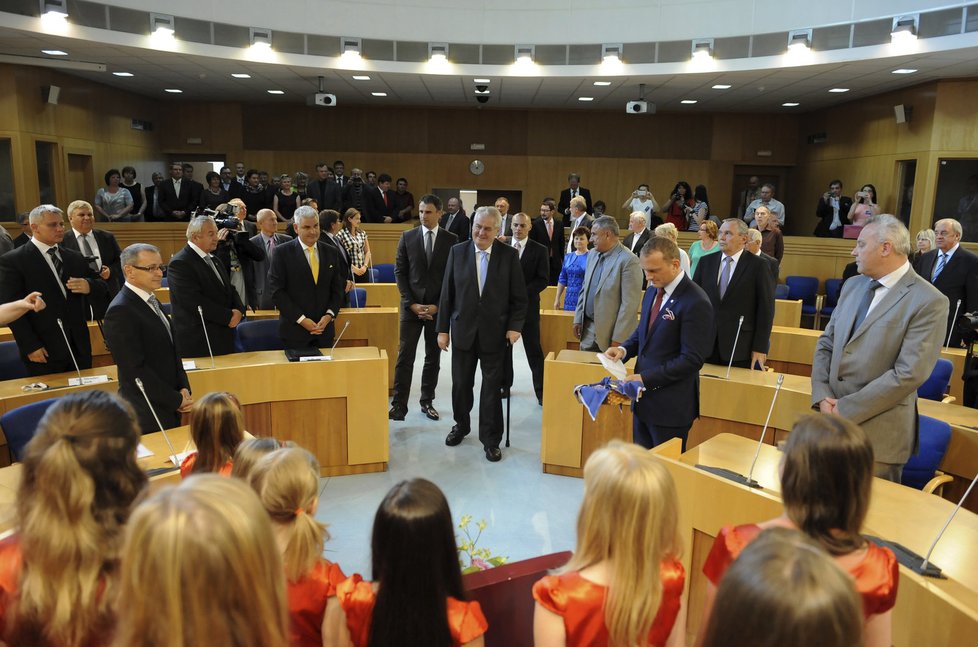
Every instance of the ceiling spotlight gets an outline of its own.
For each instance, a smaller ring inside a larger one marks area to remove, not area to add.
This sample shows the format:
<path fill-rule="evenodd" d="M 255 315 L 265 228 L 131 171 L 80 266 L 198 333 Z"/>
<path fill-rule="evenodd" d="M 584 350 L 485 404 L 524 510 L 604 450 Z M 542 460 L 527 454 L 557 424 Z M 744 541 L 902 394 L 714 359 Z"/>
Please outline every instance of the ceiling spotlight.
<path fill-rule="evenodd" d="M 341 55 L 345 58 L 360 58 L 362 53 L 362 42 L 360 38 L 352 37 L 341 37 Z"/>
<path fill-rule="evenodd" d="M 230 75 L 234 78 L 239 79 L 250 79 L 252 75 L 245 73 L 233 73 Z"/>
<path fill-rule="evenodd" d="M 798 102 L 785 102 L 781 104 L 784 107 L 796 107 L 800 105 Z"/>
<path fill-rule="evenodd" d="M 697 61 L 712 59 L 714 54 L 714 39 L 700 39 L 692 41 L 692 60 Z"/>
<path fill-rule="evenodd" d="M 474 93 L 478 95 L 483 94 L 489 94 L 490 92 L 488 86 L 479 84 L 475 86 Z"/>
<path fill-rule="evenodd" d="M 828 91 L 831 93 L 845 93 L 849 91 L 849 88 L 833 88 Z"/>
<path fill-rule="evenodd" d="M 150 28 L 151 34 L 155 37 L 173 37 L 175 30 L 175 20 L 172 15 L 168 15 L 155 13 L 150 13 Z"/>
<path fill-rule="evenodd" d="M 386 92 L 371 92 L 371 95 L 375 97 L 384 97 L 388 96 Z"/>
<path fill-rule="evenodd" d="M 789 31 L 787 48 L 789 52 L 803 52 L 809 50 L 811 46 L 812 34 L 812 29 L 803 29 L 799 30 Z"/>
<path fill-rule="evenodd" d="M 695 100 L 687 99 L 685 100 L 681 100 L 681 104 L 690 105 L 696 104 L 699 101 Z"/>
<path fill-rule="evenodd" d="M 178 94 L 184 92 L 180 89 L 170 88 L 163 90 L 168 93 L 174 94 Z"/>
<path fill-rule="evenodd" d="M 119 77 L 131 77 L 135 76 L 132 73 L 119 71 L 120 72 L 113 72 L 113 75 Z"/>
<path fill-rule="evenodd" d="M 261 50 L 270 50 L 272 46 L 272 30 L 265 28 L 255 28 L 253 27 L 249 29 L 251 48 L 256 51 Z"/>
<path fill-rule="evenodd" d="M 360 81 L 367 81 L 371 80 L 371 77 L 367 75 L 354 75 L 351 77 L 353 80 Z"/>
<path fill-rule="evenodd" d="M 274 89 L 271 89 L 267 90 L 267 93 L 273 95 L 283 95 L 286 93 L 282 90 Z"/>
<path fill-rule="evenodd" d="M 900 68 L 892 71 L 893 74 L 912 74 L 917 72 L 917 69 L 909 68 Z"/>
<path fill-rule="evenodd" d="M 45 18 L 65 19 L 68 17 L 67 4 L 67 0 L 40 0 L 41 15 Z"/>
<path fill-rule="evenodd" d="M 50 56 L 68 56 L 68 53 L 62 50 L 48 49 L 42 50 L 42 54 L 43 53 Z"/>
<path fill-rule="evenodd" d="M 611 85 L 611 81 L 595 81 L 592 85 L 599 87 L 606 87 Z"/>
<path fill-rule="evenodd" d="M 589 97 L 583 96 L 585 97 L 580 97 L 579 96 L 578 101 L 583 102 L 590 102 L 594 100 L 594 97 Z"/>
<path fill-rule="evenodd" d="M 533 62 L 535 51 L 535 46 L 531 45 L 515 45 L 515 57 L 516 63 L 527 64 Z"/>
<path fill-rule="evenodd" d="M 448 47 L 448 43 L 429 43 L 428 46 L 429 62 L 436 63 L 442 63 L 447 61 Z"/>
<path fill-rule="evenodd" d="M 731 88 L 732 86 L 728 84 L 717 84 L 712 86 L 712 89 L 719 90 L 726 90 Z"/>
<path fill-rule="evenodd" d="M 619 43 L 617 44 L 606 44 L 602 45 L 602 61 L 605 63 L 615 64 L 621 62 L 621 57 L 623 45 Z"/>
<path fill-rule="evenodd" d="M 475 78 L 477 79 L 473 79 L 473 82 L 477 84 L 489 84 L 491 81 L 491 79 L 483 78 Z"/>
<path fill-rule="evenodd" d="M 909 15 L 910 16 L 894 17 L 891 32 L 891 43 L 900 43 L 911 42 L 917 40 L 919 23 L 919 14 Z"/>

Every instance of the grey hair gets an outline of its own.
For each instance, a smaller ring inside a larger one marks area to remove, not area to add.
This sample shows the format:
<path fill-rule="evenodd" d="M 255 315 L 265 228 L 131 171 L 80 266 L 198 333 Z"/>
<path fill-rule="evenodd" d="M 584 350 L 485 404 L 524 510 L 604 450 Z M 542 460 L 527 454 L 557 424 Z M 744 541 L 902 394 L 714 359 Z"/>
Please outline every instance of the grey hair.
<path fill-rule="evenodd" d="M 56 214 L 63 219 L 63 211 L 54 205 L 50 204 L 43 204 L 34 208 L 29 214 L 28 219 L 31 224 L 40 224 L 45 214 L 50 213 Z"/>
<path fill-rule="evenodd" d="M 316 218 L 318 221 L 319 214 L 315 209 L 308 205 L 304 205 L 296 209 L 293 215 L 293 221 L 294 225 L 298 226 L 303 218 Z"/>
<path fill-rule="evenodd" d="M 268 218 L 277 218 L 274 211 L 272 209 L 264 208 L 258 211 L 256 215 L 256 221 L 260 223 L 263 219 Z"/>
<path fill-rule="evenodd" d="M 949 225 L 959 238 L 963 235 L 963 229 L 959 221 L 951 218 L 943 218 L 945 219 L 938 220 L 935 224 L 935 229 L 943 224 Z"/>
<path fill-rule="evenodd" d="M 675 242 L 678 240 L 678 230 L 673 223 L 664 223 L 664 224 L 657 226 L 654 231 L 655 235 L 661 237 L 665 237 Z"/>
<path fill-rule="evenodd" d="M 630 214 L 629 218 L 632 219 L 641 220 L 643 224 L 647 224 L 647 219 L 645 213 L 641 211 L 635 211 Z"/>
<path fill-rule="evenodd" d="M 749 229 L 748 224 L 739 218 L 728 218 L 723 220 L 723 224 L 732 223 L 737 225 L 739 235 L 746 236 Z"/>
<path fill-rule="evenodd" d="M 472 222 L 475 223 L 480 216 L 488 216 L 492 218 L 494 222 L 494 225 L 497 229 L 502 227 L 502 217 L 498 209 L 493 206 L 483 206 L 476 209 Z"/>
<path fill-rule="evenodd" d="M 760 242 L 764 239 L 760 231 L 756 229 L 748 229 L 747 236 L 748 242 Z"/>
<path fill-rule="evenodd" d="M 601 229 L 612 232 L 617 237 L 620 232 L 619 226 L 616 220 L 612 216 L 601 216 L 594 220 L 591 226 L 592 232 L 596 229 Z"/>
<path fill-rule="evenodd" d="M 877 241 L 881 243 L 888 241 L 892 244 L 896 253 L 905 256 L 910 256 L 912 249 L 910 241 L 909 233 L 905 225 L 897 218 L 890 214 L 879 214 L 870 217 L 867 221 L 865 226 L 875 225 L 875 230 Z"/>
<path fill-rule="evenodd" d="M 145 243 L 135 243 L 126 247 L 120 254 L 120 262 L 122 266 L 130 266 L 134 265 L 140 253 L 145 252 L 159 254 L 159 249 L 153 245 Z"/>
<path fill-rule="evenodd" d="M 186 237 L 188 241 L 200 233 L 204 225 L 208 222 L 216 226 L 216 220 L 211 216 L 203 215 L 192 218 L 188 224 L 186 231 Z"/>

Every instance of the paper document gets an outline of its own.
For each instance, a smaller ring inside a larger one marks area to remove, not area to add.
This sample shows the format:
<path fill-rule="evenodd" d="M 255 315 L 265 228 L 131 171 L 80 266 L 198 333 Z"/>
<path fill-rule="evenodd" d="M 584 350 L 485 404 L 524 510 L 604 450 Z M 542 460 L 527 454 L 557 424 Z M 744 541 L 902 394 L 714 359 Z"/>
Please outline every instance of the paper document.
<path fill-rule="evenodd" d="M 610 359 L 602 353 L 596 353 L 597 358 L 599 359 L 603 367 L 614 377 L 620 381 L 626 377 L 626 370 L 621 360 L 612 360 Z"/>
<path fill-rule="evenodd" d="M 196 370 L 197 368 L 195 360 L 183 360 L 182 362 L 184 370 Z"/>
<path fill-rule="evenodd" d="M 137 455 L 136 453 L 137 460 L 140 459 L 149 457 L 154 455 L 154 452 L 141 443 L 139 443 L 137 449 Z"/>

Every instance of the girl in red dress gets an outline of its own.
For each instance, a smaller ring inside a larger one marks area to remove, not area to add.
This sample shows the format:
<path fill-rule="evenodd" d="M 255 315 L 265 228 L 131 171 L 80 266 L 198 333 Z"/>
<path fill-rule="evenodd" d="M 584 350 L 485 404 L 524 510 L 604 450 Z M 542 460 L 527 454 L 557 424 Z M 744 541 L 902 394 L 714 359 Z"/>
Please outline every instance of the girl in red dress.
<path fill-rule="evenodd" d="M 215 646 L 228 647 L 284 647 L 287 643 L 288 619 L 282 563 L 268 516 L 252 489 L 245 482 L 212 474 L 191 475 L 179 485 L 161 488 L 135 508 L 127 527 L 121 567 L 117 630 L 113 647 Z"/>
<path fill-rule="evenodd" d="M 320 467 L 314 456 L 304 449 L 294 447 L 278 449 L 261 458 L 252 470 L 250 481 L 271 519 L 276 542 L 283 559 L 287 584 L 288 604 L 290 619 L 290 644 L 294 647 L 321 647 L 323 643 L 323 623 L 328 598 L 336 595 L 336 586 L 346 578 L 339 566 L 321 557 L 325 542 L 329 537 L 326 527 L 314 518 L 318 503 Z"/>
<path fill-rule="evenodd" d="M 866 540 L 859 532 L 869 508 L 874 462 L 872 446 L 864 431 L 857 425 L 839 416 L 817 413 L 801 417 L 793 427 L 786 443 L 781 469 L 782 498 L 785 511 L 780 517 L 757 524 L 722 527 L 702 570 L 710 581 L 707 587 L 702 626 L 708 621 L 717 587 L 727 569 L 745 547 L 767 528 L 784 527 L 800 530 L 821 545 L 854 580 L 856 589 L 862 598 L 865 623 L 865 643 L 868 647 L 891 646 L 891 612 L 896 600 L 899 575 L 898 564 L 893 553 Z"/>
<path fill-rule="evenodd" d="M 0 541 L 0 641 L 10 645 L 74 647 L 100 645 L 111 636 L 115 616 L 110 606 L 117 588 L 117 565 L 123 528 L 134 500 L 146 484 L 146 476 L 135 461 L 140 431 L 131 407 L 121 399 L 102 391 L 91 391 L 64 396 L 47 411 L 27 449 L 16 504 L 16 533 Z"/>
<path fill-rule="evenodd" d="M 577 548 L 569 563 L 557 574 L 542 578 L 532 587 L 535 600 L 534 634 L 536 647 L 586 647 L 651 645 L 658 647 L 683 645 L 685 640 L 685 620 L 681 602 L 686 572 L 679 561 L 680 541 L 677 530 L 678 505 L 675 486 L 669 473 L 658 459 L 637 445 L 614 441 L 589 456 L 584 469 L 585 490 L 577 525 Z"/>
<path fill-rule="evenodd" d="M 386 495 L 375 516 L 372 539 L 372 566 L 374 582 L 365 581 L 357 573 L 337 586 L 337 596 L 329 600 L 324 628 L 324 645 L 348 647 L 483 647 L 483 635 L 489 626 L 477 601 L 465 601 L 450 509 L 444 495 L 436 485 L 423 478 L 399 482 Z"/>
<path fill-rule="evenodd" d="M 180 471 L 183 478 L 193 473 L 215 472 L 225 476 L 230 476 L 233 465 L 232 458 L 244 435 L 244 419 L 240 403 L 234 395 L 226 392 L 213 392 L 194 402 L 190 415 L 190 435 L 198 450 L 187 456 L 181 464 Z"/>
<path fill-rule="evenodd" d="M 704 631 L 704 646 L 712 647 L 859 647 L 863 645 L 861 600 L 852 585 L 852 580 L 820 546 L 800 532 L 783 528 L 770 528 L 748 546 L 728 570 L 719 587 L 710 620 Z"/>

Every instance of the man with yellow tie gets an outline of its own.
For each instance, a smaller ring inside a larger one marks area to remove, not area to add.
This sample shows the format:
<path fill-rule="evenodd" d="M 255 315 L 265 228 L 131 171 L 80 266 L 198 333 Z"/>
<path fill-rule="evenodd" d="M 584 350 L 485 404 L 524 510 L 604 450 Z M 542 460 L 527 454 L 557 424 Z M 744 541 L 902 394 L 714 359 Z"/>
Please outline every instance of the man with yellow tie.
<path fill-rule="evenodd" d="M 341 307 L 345 284 L 336 253 L 332 247 L 320 241 L 319 217 L 315 209 L 304 205 L 295 211 L 293 222 L 298 238 L 278 246 L 274 254 L 269 275 L 269 288 L 280 315 L 280 336 L 287 349 L 322 348 L 331 346 L 334 338 L 334 320 Z"/>

